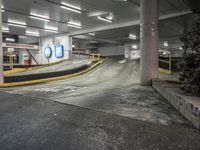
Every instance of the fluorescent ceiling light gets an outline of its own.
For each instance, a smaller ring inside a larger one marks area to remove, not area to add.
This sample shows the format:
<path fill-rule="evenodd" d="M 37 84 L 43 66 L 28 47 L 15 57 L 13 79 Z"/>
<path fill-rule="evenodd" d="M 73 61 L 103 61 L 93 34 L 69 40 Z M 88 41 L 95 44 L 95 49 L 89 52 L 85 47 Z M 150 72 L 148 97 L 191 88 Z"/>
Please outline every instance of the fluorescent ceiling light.
<path fill-rule="evenodd" d="M 95 36 L 95 33 L 93 32 L 87 34 L 90 34 L 88 35 Z"/>
<path fill-rule="evenodd" d="M 26 35 L 35 36 L 39 36 L 39 32 L 28 31 L 27 29 L 26 34 Z"/>
<path fill-rule="evenodd" d="M 71 24 L 67 24 L 67 26 L 68 26 L 76 28 L 83 28 L 80 26 L 73 25 Z"/>
<path fill-rule="evenodd" d="M 26 26 L 25 25 L 21 25 L 17 24 L 9 23 L 8 26 L 20 27 L 21 28 L 26 28 Z"/>
<path fill-rule="evenodd" d="M 136 40 L 137 38 L 138 37 L 134 34 L 129 34 L 129 38 L 132 39 Z"/>
<path fill-rule="evenodd" d="M 56 31 L 45 29 L 44 31 L 48 32 L 57 33 L 57 31 Z"/>
<path fill-rule="evenodd" d="M 2 32 L 9 32 L 9 28 L 2 28 Z"/>
<path fill-rule="evenodd" d="M 164 47 L 168 47 L 168 42 L 166 40 L 164 43 Z"/>
<path fill-rule="evenodd" d="M 40 20 L 49 22 L 49 20 L 47 19 L 42 18 L 33 16 L 30 16 L 30 18 Z"/>
<path fill-rule="evenodd" d="M 13 26 L 17 27 L 26 28 L 26 24 L 27 23 L 13 20 L 8 20 L 9 25 L 8 23 L 9 26 Z"/>
<path fill-rule="evenodd" d="M 2 30 L 2 32 L 4 32 L 8 33 L 10 31 L 8 30 Z"/>
<path fill-rule="evenodd" d="M 13 20 L 8 20 L 8 23 L 19 24 L 17 25 L 22 25 L 26 26 L 26 23 L 24 22 Z"/>
<path fill-rule="evenodd" d="M 40 35 L 30 34 L 26 33 L 26 35 L 30 36 L 34 36 L 38 37 Z"/>
<path fill-rule="evenodd" d="M 65 9 L 78 13 L 82 13 L 81 8 L 67 3 L 61 2 L 61 8 Z"/>
<path fill-rule="evenodd" d="M 6 38 L 5 41 L 10 42 L 15 42 L 15 39 L 13 38 Z"/>
<path fill-rule="evenodd" d="M 6 30 L 5 31 L 7 30 L 8 32 L 9 28 L 3 27 L 2 26 L 2 30 Z"/>
<path fill-rule="evenodd" d="M 70 22 L 67 22 L 67 26 L 69 26 L 77 28 L 82 28 L 81 24 L 76 23 L 72 22 L 68 21 Z"/>
<path fill-rule="evenodd" d="M 100 16 L 98 16 L 98 19 L 104 21 L 111 23 L 112 23 L 112 20 L 107 19 L 103 18 Z"/>
<path fill-rule="evenodd" d="M 4 7 L 2 4 L 1 8 L 1 12 L 5 12 Z"/>
<path fill-rule="evenodd" d="M 133 44 L 132 47 L 133 49 L 137 49 L 138 48 L 137 45 Z"/>
<path fill-rule="evenodd" d="M 30 13 L 30 18 L 40 20 L 49 22 L 50 20 L 49 21 L 49 16 L 46 16 L 33 13 Z"/>
<path fill-rule="evenodd" d="M 42 18 L 49 19 L 49 16 L 42 15 L 34 13 L 30 13 L 30 15 Z"/>
<path fill-rule="evenodd" d="M 58 31 L 58 28 L 56 27 L 49 26 L 45 26 L 46 31 L 47 30 Z"/>

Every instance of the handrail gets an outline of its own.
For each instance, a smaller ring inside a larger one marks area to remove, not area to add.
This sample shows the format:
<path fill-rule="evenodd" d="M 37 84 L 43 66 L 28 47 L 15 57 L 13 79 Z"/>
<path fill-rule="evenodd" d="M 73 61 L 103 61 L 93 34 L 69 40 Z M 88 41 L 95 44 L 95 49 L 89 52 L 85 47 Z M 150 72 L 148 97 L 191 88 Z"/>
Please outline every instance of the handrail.
<path fill-rule="evenodd" d="M 159 66 L 159 71 L 166 74 L 172 74 L 172 57 L 171 52 L 167 51 L 168 56 L 169 54 L 169 59 L 167 60 L 159 59 L 159 62 L 162 62 L 168 64 L 168 69 L 160 68 Z"/>

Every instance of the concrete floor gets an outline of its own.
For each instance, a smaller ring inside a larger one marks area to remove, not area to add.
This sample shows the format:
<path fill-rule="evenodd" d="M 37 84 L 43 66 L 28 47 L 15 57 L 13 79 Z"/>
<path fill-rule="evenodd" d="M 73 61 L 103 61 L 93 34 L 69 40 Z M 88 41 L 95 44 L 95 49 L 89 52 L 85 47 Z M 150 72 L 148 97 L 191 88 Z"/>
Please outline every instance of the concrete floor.
<path fill-rule="evenodd" d="M 139 62 L 135 61 L 124 61 L 120 58 L 116 58 L 114 59 L 110 59 L 107 63 L 103 65 L 91 72 L 83 76 L 75 78 L 69 80 L 65 80 L 53 82 L 47 84 L 37 85 L 26 87 L 21 87 L 13 88 L 6 90 L 6 92 L 19 94 L 36 98 L 43 98 L 66 104 L 69 104 L 91 109 L 119 115 L 150 122 L 159 123 L 163 125 L 177 124 L 185 126 L 188 126 L 188 122 L 170 105 L 150 87 L 142 87 L 138 84 L 139 80 Z"/>
<path fill-rule="evenodd" d="M 0 91 L 0 149 L 3 150 L 199 150 L 200 146 L 200 135 L 196 130 L 185 128 L 178 126 L 164 126 L 152 123 L 137 120 L 92 110 L 70 105 L 65 105 L 53 102 L 48 100 L 12 94 L 7 94 Z"/>
<path fill-rule="evenodd" d="M 1 90 L 7 93 L 1 93 L 0 102 L 0 133 L 0 147 L 7 149 L 37 149 L 63 149 L 76 150 L 80 149 L 93 150 L 112 150 L 124 150 L 128 149 L 143 150 L 161 150 L 170 149 L 179 150 L 200 149 L 200 134 L 170 105 L 150 87 L 142 87 L 138 84 L 139 80 L 139 63 L 136 61 L 124 61 L 119 58 L 115 58 L 100 66 L 91 72 L 82 76 L 71 79 L 53 82 L 45 84 L 24 87 L 20 87 L 5 89 Z"/>

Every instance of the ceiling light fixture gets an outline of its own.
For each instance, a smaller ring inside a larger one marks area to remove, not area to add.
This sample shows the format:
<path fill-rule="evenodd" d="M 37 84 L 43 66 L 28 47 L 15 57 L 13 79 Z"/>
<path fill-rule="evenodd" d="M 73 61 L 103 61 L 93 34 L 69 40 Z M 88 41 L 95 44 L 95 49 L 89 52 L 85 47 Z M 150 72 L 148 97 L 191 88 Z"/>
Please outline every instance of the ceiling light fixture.
<path fill-rule="evenodd" d="M 137 45 L 133 44 L 132 47 L 133 49 L 137 49 L 138 48 Z"/>
<path fill-rule="evenodd" d="M 9 28 L 2 27 L 2 32 L 9 32 Z"/>
<path fill-rule="evenodd" d="M 111 23 L 112 23 L 112 20 L 111 20 L 104 18 L 100 17 L 102 16 L 98 16 L 98 19 L 104 21 Z"/>
<path fill-rule="evenodd" d="M 5 12 L 4 7 L 2 4 L 1 8 L 1 12 Z"/>
<path fill-rule="evenodd" d="M 50 20 L 49 16 L 40 15 L 35 13 L 30 13 L 30 18 L 40 20 L 49 22 L 50 21 L 49 18 Z"/>
<path fill-rule="evenodd" d="M 26 28 L 26 25 L 22 25 L 10 23 L 9 22 L 8 26 L 20 27 L 21 28 Z"/>
<path fill-rule="evenodd" d="M 90 34 L 88 35 L 95 36 L 95 33 L 93 32 L 87 34 Z"/>
<path fill-rule="evenodd" d="M 64 9 L 65 9 L 78 13 L 82 13 L 82 12 L 81 8 L 67 3 L 63 2 L 61 2 L 61 6 L 60 7 Z"/>
<path fill-rule="evenodd" d="M 67 26 L 70 26 L 76 28 L 82 28 L 81 24 L 76 23 L 72 22 L 68 21 L 70 22 L 67 22 Z"/>
<path fill-rule="evenodd" d="M 26 23 L 24 22 L 13 20 L 8 20 L 8 23 L 10 23 L 22 25 L 26 26 Z"/>
<path fill-rule="evenodd" d="M 165 41 L 163 45 L 165 46 L 163 47 L 168 47 L 169 43 L 168 45 L 168 41 Z"/>
<path fill-rule="evenodd" d="M 44 31 L 48 32 L 57 33 L 57 31 L 56 31 L 45 29 Z"/>
<path fill-rule="evenodd" d="M 10 42 L 15 42 L 15 39 L 13 38 L 5 38 L 5 41 Z"/>
<path fill-rule="evenodd" d="M 8 20 L 8 24 L 9 26 L 13 26 L 22 28 L 26 28 L 26 24 L 27 23 L 13 20 Z"/>
<path fill-rule="evenodd" d="M 132 39 L 136 40 L 137 38 L 138 37 L 134 34 L 129 34 L 129 38 Z"/>
<path fill-rule="evenodd" d="M 27 29 L 26 34 L 26 35 L 35 36 L 39 36 L 39 32 L 28 31 Z"/>
<path fill-rule="evenodd" d="M 47 30 L 58 31 L 58 28 L 56 27 L 49 26 L 45 26 L 46 31 Z"/>

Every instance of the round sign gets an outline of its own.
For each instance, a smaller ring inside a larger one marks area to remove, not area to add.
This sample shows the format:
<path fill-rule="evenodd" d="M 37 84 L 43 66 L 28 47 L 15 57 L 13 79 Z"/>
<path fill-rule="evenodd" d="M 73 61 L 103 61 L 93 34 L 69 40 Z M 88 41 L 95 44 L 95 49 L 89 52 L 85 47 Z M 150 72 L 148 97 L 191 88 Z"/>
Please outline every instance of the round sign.
<path fill-rule="evenodd" d="M 50 47 L 46 47 L 44 53 L 46 58 L 50 58 L 52 55 L 52 49 Z"/>

